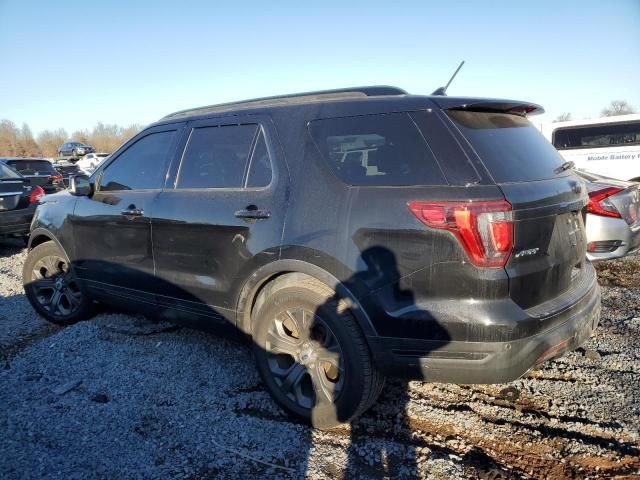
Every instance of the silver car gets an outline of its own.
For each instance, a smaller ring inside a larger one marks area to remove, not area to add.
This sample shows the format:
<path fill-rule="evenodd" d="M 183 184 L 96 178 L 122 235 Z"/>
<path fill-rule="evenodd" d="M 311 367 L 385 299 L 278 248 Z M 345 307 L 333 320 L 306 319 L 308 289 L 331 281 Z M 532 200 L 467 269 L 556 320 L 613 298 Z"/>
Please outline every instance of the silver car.
<path fill-rule="evenodd" d="M 587 209 L 586 232 L 588 245 L 587 250 L 587 256 L 591 261 L 606 260 L 622 257 L 637 252 L 640 248 L 640 183 L 617 180 L 581 171 L 576 171 L 586 182 L 589 195 L 589 203 Z"/>

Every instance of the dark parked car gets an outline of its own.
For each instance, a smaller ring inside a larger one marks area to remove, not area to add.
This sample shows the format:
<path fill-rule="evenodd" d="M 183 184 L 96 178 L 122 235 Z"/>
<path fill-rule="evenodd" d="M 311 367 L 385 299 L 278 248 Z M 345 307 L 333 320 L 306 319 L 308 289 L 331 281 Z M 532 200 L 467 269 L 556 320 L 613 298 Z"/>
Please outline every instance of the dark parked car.
<path fill-rule="evenodd" d="M 497 383 L 515 380 L 537 364 L 577 347 L 591 335 L 599 320 L 600 294 L 593 266 L 586 260 L 585 217 L 588 198 L 584 182 L 573 174 L 556 151 L 524 117 L 542 109 L 534 104 L 504 100 L 410 95 L 395 87 L 366 87 L 246 101 L 177 112 L 148 127 L 117 150 L 88 179 L 74 178 L 69 191 L 50 196 L 36 212 L 24 274 L 25 291 L 34 308 L 51 322 L 69 323 L 90 317 L 95 300 L 207 329 L 229 325 L 251 337 L 256 361 L 266 389 L 284 409 L 326 429 L 357 416 L 375 402 L 387 374 L 438 382 Z"/>
<path fill-rule="evenodd" d="M 69 161 L 63 161 L 55 162 L 53 165 L 56 170 L 62 175 L 63 179 L 64 186 L 67 187 L 69 186 L 70 177 L 78 175 L 84 175 L 84 172 L 75 164 Z"/>
<path fill-rule="evenodd" d="M 43 189 L 38 186 L 32 187 L 26 179 L 13 169 L 0 162 L 0 237 L 6 236 L 25 237 L 29 234 L 30 226 L 36 208 L 40 199 L 45 193 Z"/>
<path fill-rule="evenodd" d="M 32 186 L 39 186 L 43 188 L 46 193 L 55 193 L 65 188 L 62 175 L 54 167 L 52 163 L 47 160 L 39 158 L 0 158 L 0 163 L 3 163 L 20 173 L 23 177 L 27 178 Z"/>
<path fill-rule="evenodd" d="M 67 142 L 58 148 L 58 157 L 68 157 L 79 158 L 87 154 L 96 152 L 95 151 L 94 147 L 80 142 Z"/>

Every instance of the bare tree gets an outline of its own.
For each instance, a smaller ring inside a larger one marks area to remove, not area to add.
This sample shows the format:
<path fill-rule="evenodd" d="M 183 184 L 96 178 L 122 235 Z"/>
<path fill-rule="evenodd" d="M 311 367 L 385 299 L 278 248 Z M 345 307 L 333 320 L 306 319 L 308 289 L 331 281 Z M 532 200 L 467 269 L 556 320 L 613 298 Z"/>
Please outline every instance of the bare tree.
<path fill-rule="evenodd" d="M 630 114 L 635 113 L 635 110 L 629 105 L 627 101 L 623 100 L 615 100 L 610 103 L 610 105 L 602 110 L 601 113 L 602 116 L 612 116 Z"/>
<path fill-rule="evenodd" d="M 561 122 L 568 121 L 572 120 L 572 114 L 569 112 L 563 112 L 554 119 L 553 122 Z"/>
<path fill-rule="evenodd" d="M 90 140 L 91 134 L 86 129 L 84 130 L 78 130 L 72 133 L 71 136 L 71 140 L 87 144 L 90 144 Z"/>
<path fill-rule="evenodd" d="M 18 134 L 18 150 L 17 155 L 26 157 L 39 156 L 43 155 L 41 149 L 34 139 L 30 127 L 24 122 Z"/>
<path fill-rule="evenodd" d="M 112 152 L 142 129 L 141 125 L 134 124 L 127 127 L 123 127 L 113 124 L 104 124 L 100 122 L 91 130 L 87 129 L 77 130 L 69 137 L 65 129 L 49 130 L 43 130 L 34 140 L 32 132 L 28 125 L 24 123 L 20 129 L 11 120 L 0 120 L 0 156 L 43 156 L 51 158 L 56 157 L 58 149 L 62 144 L 70 139 L 91 145 L 101 152 Z"/>
<path fill-rule="evenodd" d="M 44 156 L 47 157 L 56 157 L 59 146 L 63 144 L 68 138 L 67 132 L 63 129 L 58 129 L 54 131 L 45 130 L 40 133 L 37 138 L 37 142 L 41 149 Z"/>
<path fill-rule="evenodd" d="M 119 126 L 114 124 L 104 124 L 100 121 L 94 128 L 89 137 L 89 143 L 95 147 L 97 151 L 108 152 L 112 152 L 134 135 L 139 132 L 142 128 L 141 126 L 135 124 L 125 128 Z"/>
<path fill-rule="evenodd" d="M 19 143 L 18 139 L 19 131 L 15 124 L 9 120 L 0 120 L 0 155 L 5 156 L 16 156 L 19 149 Z"/>

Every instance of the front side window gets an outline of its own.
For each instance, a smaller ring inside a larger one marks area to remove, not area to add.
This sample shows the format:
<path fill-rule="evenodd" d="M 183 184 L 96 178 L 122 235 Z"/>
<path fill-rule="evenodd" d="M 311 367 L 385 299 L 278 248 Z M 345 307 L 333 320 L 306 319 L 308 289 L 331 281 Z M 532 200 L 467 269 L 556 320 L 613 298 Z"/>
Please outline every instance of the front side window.
<path fill-rule="evenodd" d="M 309 131 L 316 144 L 336 175 L 346 183 L 352 185 L 391 186 L 414 185 L 444 185 L 446 182 L 434 156 L 410 117 L 405 113 L 392 113 L 317 120 L 310 123 Z"/>
<path fill-rule="evenodd" d="M 100 181 L 100 191 L 131 190 L 158 189 L 163 188 L 167 161 L 175 138 L 176 130 L 163 132 L 153 133 L 141 138 L 116 158 L 105 170 Z"/>
<path fill-rule="evenodd" d="M 176 188 L 186 189 L 191 188 L 241 188 L 247 163 L 258 128 L 256 124 L 246 125 L 199 127 L 193 129 L 184 153 L 179 172 Z"/>
<path fill-rule="evenodd" d="M 554 133 L 553 138 L 553 143 L 556 148 L 561 150 L 566 149 L 585 149 L 605 147 L 618 147 L 640 145 L 640 121 L 636 122 L 624 123 L 614 123 L 576 127 L 570 127 L 557 129 Z"/>

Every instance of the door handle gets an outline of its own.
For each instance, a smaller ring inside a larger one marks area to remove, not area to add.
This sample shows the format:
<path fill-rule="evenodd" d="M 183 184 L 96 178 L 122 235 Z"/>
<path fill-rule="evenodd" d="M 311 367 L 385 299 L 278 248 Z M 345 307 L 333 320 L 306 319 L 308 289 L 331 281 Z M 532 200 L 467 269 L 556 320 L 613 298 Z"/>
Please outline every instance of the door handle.
<path fill-rule="evenodd" d="M 238 210 L 234 213 L 235 217 L 239 218 L 252 219 L 265 219 L 270 218 L 271 214 L 269 211 L 265 210 L 253 209 L 248 208 L 246 209 Z"/>
<path fill-rule="evenodd" d="M 126 217 L 137 217 L 142 216 L 144 215 L 144 211 L 143 209 L 139 209 L 132 205 L 130 205 L 129 208 L 125 209 L 121 211 L 121 215 L 125 216 Z"/>

